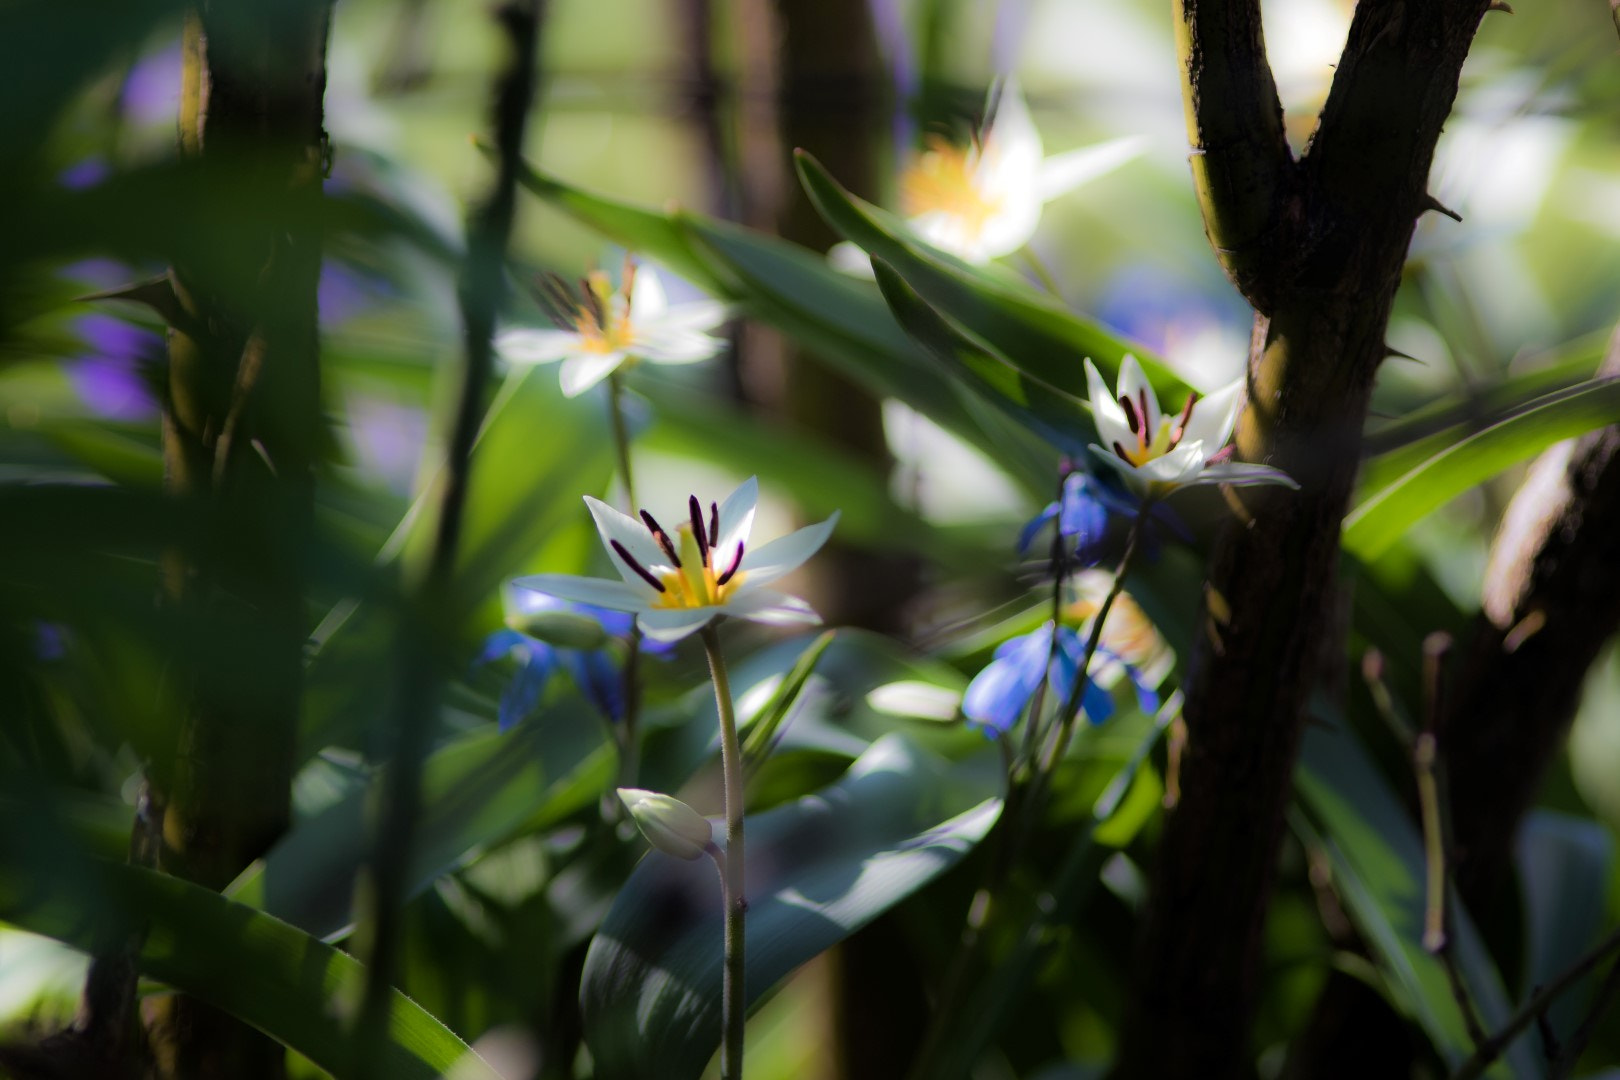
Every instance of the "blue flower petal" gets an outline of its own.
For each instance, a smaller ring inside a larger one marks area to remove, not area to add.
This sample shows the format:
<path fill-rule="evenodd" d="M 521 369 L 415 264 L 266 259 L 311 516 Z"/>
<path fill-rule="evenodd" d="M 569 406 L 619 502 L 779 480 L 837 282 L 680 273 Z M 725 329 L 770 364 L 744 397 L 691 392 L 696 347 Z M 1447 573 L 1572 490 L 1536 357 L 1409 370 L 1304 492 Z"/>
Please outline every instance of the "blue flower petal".
<path fill-rule="evenodd" d="M 1010 639 L 997 648 L 994 660 L 973 679 L 964 695 L 962 709 L 969 720 L 982 727 L 993 737 L 1009 731 L 1016 725 L 1043 678 L 1051 645 L 1051 624 L 1048 623 L 1030 634 Z"/>
<path fill-rule="evenodd" d="M 516 648 L 531 645 L 531 639 L 513 629 L 501 629 L 490 634 L 486 639 L 482 650 L 474 662 L 474 667 L 490 663 L 505 656 Z"/>
<path fill-rule="evenodd" d="M 1059 506 L 1055 502 L 1047 505 L 1039 514 L 1024 525 L 1020 532 L 1017 545 L 1017 550 L 1020 556 L 1027 554 L 1036 537 L 1045 525 L 1055 519 L 1059 513 Z"/>
<path fill-rule="evenodd" d="M 576 685 L 604 717 L 615 723 L 623 721 L 626 711 L 622 673 L 614 661 L 612 654 L 605 650 L 575 651 L 570 650 L 561 654 L 561 661 Z"/>
<path fill-rule="evenodd" d="M 1124 658 L 1110 651 L 1101 649 L 1098 651 L 1111 661 L 1118 663 L 1132 683 L 1135 690 L 1139 707 L 1144 714 L 1153 714 L 1159 709 L 1161 702 L 1155 687 L 1149 683 L 1140 668 L 1125 661 Z"/>
<path fill-rule="evenodd" d="M 558 664 L 558 652 L 548 645 L 528 639 L 524 639 L 528 654 L 501 698 L 499 710 L 499 728 L 503 733 L 534 711 Z"/>

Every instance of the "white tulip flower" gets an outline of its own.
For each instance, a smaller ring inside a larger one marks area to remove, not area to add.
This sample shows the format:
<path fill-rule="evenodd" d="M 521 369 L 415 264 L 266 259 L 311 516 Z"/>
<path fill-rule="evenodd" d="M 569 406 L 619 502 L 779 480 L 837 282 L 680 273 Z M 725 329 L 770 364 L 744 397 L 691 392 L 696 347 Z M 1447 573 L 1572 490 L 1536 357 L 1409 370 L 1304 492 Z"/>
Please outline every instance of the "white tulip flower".
<path fill-rule="evenodd" d="M 751 477 L 721 503 L 711 503 L 706 516 L 696 495 L 689 499 L 689 520 L 679 523 L 673 539 L 645 509 L 638 521 L 587 495 L 585 500 L 622 581 L 553 574 L 534 575 L 514 580 L 513 586 L 580 603 L 634 613 L 644 635 L 657 642 L 678 640 L 727 615 L 766 624 L 818 624 L 821 618 L 802 600 L 764 587 L 801 566 L 828 540 L 839 514 L 754 549 L 747 546 L 758 497 L 757 479 Z"/>
<path fill-rule="evenodd" d="M 1242 379 L 1235 381 L 1206 397 L 1191 394 L 1179 415 L 1173 418 L 1161 412 L 1155 393 L 1135 357 L 1127 354 L 1122 360 L 1116 394 L 1111 394 L 1091 359 L 1085 361 L 1091 407 L 1098 436 L 1105 445 L 1090 447 L 1104 462 L 1119 471 L 1138 492 L 1149 495 L 1162 495 L 1178 487 L 1217 483 L 1238 486 L 1278 484 L 1297 489 L 1299 485 L 1281 471 L 1265 465 L 1227 461 L 1223 449 L 1233 431 L 1241 404 Z"/>
<path fill-rule="evenodd" d="M 496 335 L 495 347 L 501 358 L 514 365 L 561 363 L 560 384 L 566 397 L 577 397 L 626 365 L 642 360 L 660 364 L 687 364 L 714 358 L 724 347 L 726 342 L 707 333 L 723 324 L 727 316 L 725 305 L 710 299 L 671 306 L 658 276 L 650 267 L 639 270 L 627 260 L 621 283 L 616 289 L 605 272 L 594 271 L 585 277 L 577 294 L 559 277 L 546 278 L 543 298 L 557 327 L 552 329 L 513 328 Z"/>

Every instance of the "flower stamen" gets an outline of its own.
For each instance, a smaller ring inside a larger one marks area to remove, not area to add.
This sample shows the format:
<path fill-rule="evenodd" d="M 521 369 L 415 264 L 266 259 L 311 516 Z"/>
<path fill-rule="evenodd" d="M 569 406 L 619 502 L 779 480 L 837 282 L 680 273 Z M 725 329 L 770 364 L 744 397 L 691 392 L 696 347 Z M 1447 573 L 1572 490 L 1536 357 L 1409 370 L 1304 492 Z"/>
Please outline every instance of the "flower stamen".
<path fill-rule="evenodd" d="M 718 506 L 717 502 L 711 502 L 710 506 L 709 529 L 708 539 L 711 547 L 718 545 L 719 534 L 718 511 Z"/>
<path fill-rule="evenodd" d="M 1198 392 L 1194 391 L 1189 394 L 1184 406 L 1172 431 L 1170 444 L 1172 448 L 1178 445 L 1184 435 L 1192 414 L 1194 407 L 1200 398 Z"/>
<path fill-rule="evenodd" d="M 682 565 L 671 539 L 649 512 L 643 509 L 639 511 L 640 516 L 655 540 L 676 569 L 680 569 Z"/>
<path fill-rule="evenodd" d="M 609 541 L 611 547 L 619 556 L 629 568 L 660 593 L 667 592 L 666 587 L 662 581 L 636 560 L 622 543 L 615 539 Z"/>
<path fill-rule="evenodd" d="M 693 534 L 695 538 L 705 567 L 710 565 L 710 541 L 703 517 L 701 505 L 694 494 L 689 499 L 689 512 Z"/>
<path fill-rule="evenodd" d="M 1130 398 L 1122 395 L 1118 399 L 1122 408 L 1125 413 L 1128 424 L 1132 433 L 1140 436 L 1142 423 Z"/>
<path fill-rule="evenodd" d="M 739 540 L 735 555 L 729 567 L 717 577 L 716 582 L 717 586 L 724 586 L 730 582 L 739 569 L 743 558 L 744 550 L 744 543 Z"/>

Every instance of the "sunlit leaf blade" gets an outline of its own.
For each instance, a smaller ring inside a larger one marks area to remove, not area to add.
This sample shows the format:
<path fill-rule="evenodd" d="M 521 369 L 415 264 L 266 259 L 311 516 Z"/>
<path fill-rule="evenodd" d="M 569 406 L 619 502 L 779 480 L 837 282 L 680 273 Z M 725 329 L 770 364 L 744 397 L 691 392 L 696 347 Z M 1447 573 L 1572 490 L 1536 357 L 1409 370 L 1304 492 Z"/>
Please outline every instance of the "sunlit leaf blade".
<path fill-rule="evenodd" d="M 975 401 L 963 401 L 960 388 L 938 377 L 937 366 L 899 329 L 873 284 L 833 270 L 822 255 L 769 236 L 684 210 L 663 214 L 585 192 L 530 169 L 524 175 L 529 190 L 603 235 L 664 265 L 736 305 L 739 313 L 773 326 L 877 396 L 897 398 L 972 445 L 997 458 L 1006 458 L 1010 447 L 1022 449 L 1016 428 Z M 1018 479 L 1044 487 L 1048 462 L 1008 461 Z"/>
<path fill-rule="evenodd" d="M 1597 822 L 1547 810 L 1533 810 L 1525 819 L 1517 839 L 1517 858 L 1524 901 L 1527 969 L 1523 988 L 1547 985 L 1576 962 L 1596 942 L 1607 924 L 1604 901 L 1614 864 L 1614 843 L 1608 830 Z M 1564 1044 L 1588 1012 L 1590 999 L 1578 986 L 1554 1001 L 1546 1015 L 1555 1036 Z M 1596 973 L 1587 982 L 1596 982 Z"/>
<path fill-rule="evenodd" d="M 1365 434 L 1363 450 L 1366 457 L 1361 478 L 1362 492 L 1369 493 L 1379 490 L 1440 450 L 1488 426 L 1497 419 L 1516 412 L 1540 398 L 1570 388 L 1592 377 L 1602 355 L 1602 343 L 1582 342 L 1569 348 L 1570 355 L 1529 371 L 1510 375 L 1491 385 L 1479 388 L 1462 400 L 1453 394 L 1372 428 Z"/>
<path fill-rule="evenodd" d="M 407 889 L 413 895 L 481 849 L 497 843 L 537 817 L 548 823 L 592 801 L 605 784 L 611 770 L 598 723 L 580 708 L 550 708 L 534 721 L 505 734 L 489 731 L 464 737 L 436 751 L 424 763 L 421 816 L 411 846 Z M 341 937 L 352 928 L 355 880 L 374 843 L 366 810 L 376 801 L 375 791 L 362 787 L 294 828 L 263 859 L 245 871 L 227 891 L 233 900 L 261 909 L 325 940 Z M 589 770 L 592 782 L 579 783 L 581 770 Z"/>
<path fill-rule="evenodd" d="M 814 158 L 802 152 L 797 157 L 801 181 L 823 217 L 846 238 L 889 264 L 931 307 L 950 312 L 957 323 L 994 348 L 1031 378 L 1081 399 L 1088 392 L 1081 360 L 1090 356 L 1111 383 L 1115 378 L 1124 353 L 1135 352 L 1160 399 L 1181 400 L 1191 389 L 1160 362 L 1140 348 L 1022 285 L 1013 285 L 912 238 L 896 218 L 848 193 Z"/>
<path fill-rule="evenodd" d="M 1095 440 L 1095 429 L 1083 400 L 1036 380 L 958 324 L 931 306 L 885 261 L 873 259 L 875 278 L 892 312 L 913 339 L 951 372 L 986 391 L 985 397 L 1048 442 L 1072 456 L 1084 457 L 1086 445 Z"/>
<path fill-rule="evenodd" d="M 722 283 L 714 276 L 705 260 L 693 251 L 685 231 L 671 215 L 589 193 L 541 173 L 525 161 L 519 164 L 518 180 L 527 190 L 628 249 L 646 254 L 671 270 L 715 295 L 727 295 Z M 487 145 L 481 145 L 487 154 L 491 152 Z"/>
<path fill-rule="evenodd" d="M 0 920 L 87 950 L 138 930 L 146 931 L 136 963 L 143 974 L 222 1008 L 293 1049 L 340 1079 L 356 1074 L 352 1039 L 344 1017 L 351 1013 L 366 976 L 360 962 L 285 923 L 182 880 L 122 864 L 52 852 L 47 871 L 12 844 L 0 868 Z M 466 1077 L 499 1080 L 456 1035 L 403 995 L 395 991 L 381 1074 L 406 1080 L 433 1080 L 454 1067 Z"/>
<path fill-rule="evenodd" d="M 1299 803 L 1290 820 L 1305 843 L 1321 849 L 1331 862 L 1335 889 L 1372 953 L 1393 1004 L 1420 1024 L 1439 1054 L 1455 1068 L 1471 1054 L 1473 1048 L 1441 961 L 1423 949 L 1425 863 L 1423 845 L 1415 824 L 1356 739 L 1341 726 L 1308 725 L 1294 783 Z M 1453 949 L 1465 984 L 1486 1030 L 1496 1030 L 1513 1010 L 1500 977 L 1468 913 L 1453 894 L 1451 902 Z M 1489 1076 L 1536 1076 L 1535 1055 L 1527 1038 L 1520 1038 Z"/>
<path fill-rule="evenodd" d="M 987 833 L 1001 811 L 998 760 L 987 754 L 954 767 L 892 734 L 873 744 L 840 781 L 818 793 L 750 818 L 748 832 L 747 990 L 752 1003 L 794 968 L 852 933 L 956 863 Z M 586 1034 L 599 1080 L 655 1076 L 668 1080 L 698 1077 L 719 1043 L 722 913 L 717 873 L 706 859 L 691 864 L 652 852 L 636 869 L 590 947 L 581 988 Z"/>
<path fill-rule="evenodd" d="M 1361 502 L 1344 521 L 1344 549 L 1364 559 L 1376 558 L 1398 540 L 1413 524 L 1452 498 L 1558 442 L 1620 420 L 1620 380 L 1614 379 L 1592 380 L 1543 397 L 1478 432 L 1447 446 Z"/>

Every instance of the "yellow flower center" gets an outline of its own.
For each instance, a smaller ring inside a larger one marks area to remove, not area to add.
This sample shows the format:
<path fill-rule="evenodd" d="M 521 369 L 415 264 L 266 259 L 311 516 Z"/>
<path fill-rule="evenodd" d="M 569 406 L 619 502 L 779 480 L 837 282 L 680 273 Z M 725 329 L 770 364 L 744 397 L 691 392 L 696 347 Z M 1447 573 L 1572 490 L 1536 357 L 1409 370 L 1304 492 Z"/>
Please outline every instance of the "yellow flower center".
<path fill-rule="evenodd" d="M 679 545 L 679 567 L 658 575 L 665 589 L 654 602 L 653 607 L 672 609 L 696 608 L 722 605 L 737 591 L 747 574 L 736 568 L 742 558 L 740 549 L 729 552 L 716 552 L 706 542 L 700 543 L 691 524 L 678 525 Z"/>
<path fill-rule="evenodd" d="M 988 221 L 1001 209 L 1002 198 L 987 198 L 976 180 L 980 149 L 957 147 L 938 136 L 930 136 L 927 149 L 900 179 L 900 193 L 903 212 L 911 218 L 933 213 L 946 215 L 960 222 L 969 237 L 978 237 Z"/>
<path fill-rule="evenodd" d="M 1139 467 L 1168 453 L 1179 445 L 1199 397 L 1196 392 L 1189 396 L 1181 413 L 1174 420 L 1162 414 L 1153 430 L 1148 429 L 1148 404 L 1147 391 L 1142 391 L 1136 401 L 1123 394 L 1118 400 L 1135 439 L 1134 444 L 1126 445 L 1116 441 L 1113 446 L 1116 455 L 1130 464 Z"/>
<path fill-rule="evenodd" d="M 634 344 L 635 334 L 629 315 L 633 276 L 626 277 L 622 292 L 616 292 L 606 274 L 599 270 L 588 273 L 583 282 L 582 301 L 575 309 L 574 328 L 581 338 L 582 347 L 589 353 L 602 354 L 628 350 Z"/>

